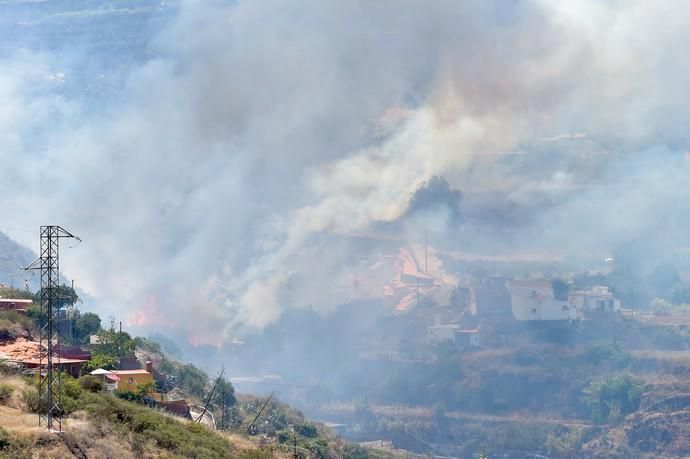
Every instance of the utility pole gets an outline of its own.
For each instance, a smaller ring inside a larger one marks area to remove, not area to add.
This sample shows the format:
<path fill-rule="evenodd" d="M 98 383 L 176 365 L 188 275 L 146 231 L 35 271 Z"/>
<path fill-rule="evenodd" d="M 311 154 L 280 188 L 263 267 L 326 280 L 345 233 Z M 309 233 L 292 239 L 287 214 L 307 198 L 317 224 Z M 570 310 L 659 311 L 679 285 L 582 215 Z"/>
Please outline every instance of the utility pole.
<path fill-rule="evenodd" d="M 224 373 L 224 368 L 223 368 L 220 373 L 213 386 L 212 389 L 207 397 L 202 413 L 199 416 L 195 421 L 195 422 L 199 423 L 208 410 L 208 407 L 210 403 L 217 386 Z"/>
<path fill-rule="evenodd" d="M 40 257 L 25 269 L 40 271 L 40 295 L 41 317 L 45 317 L 45 323 L 40 325 L 39 353 L 39 426 L 46 424 L 47 430 L 61 432 L 61 418 L 63 411 L 61 400 L 61 382 L 60 369 L 62 365 L 60 357 L 59 332 L 60 308 L 62 304 L 62 298 L 60 286 L 59 261 L 59 238 L 74 238 L 81 242 L 81 239 L 59 226 L 40 226 Z M 54 357 L 57 357 L 58 368 L 55 370 Z"/>
<path fill-rule="evenodd" d="M 122 321 L 119 321 L 119 334 L 117 335 L 117 339 L 118 357 L 123 357 L 123 353 L 121 344 L 122 342 Z"/>
<path fill-rule="evenodd" d="M 255 418 L 253 420 L 247 429 L 247 433 L 251 435 L 253 435 L 253 430 L 256 422 L 262 413 L 274 394 L 274 392 L 271 392 L 269 396 L 261 407 Z"/>
<path fill-rule="evenodd" d="M 221 395 L 222 399 L 221 400 L 221 430 L 224 431 L 225 429 L 226 406 L 225 401 L 226 392 L 225 389 L 225 385 L 224 383 Z"/>
<path fill-rule="evenodd" d="M 221 429 L 223 432 L 226 428 L 226 391 L 226 382 L 223 378 L 223 382 L 221 396 Z M 221 377 L 224 372 L 224 363 L 221 372 Z M 219 379 L 220 382 L 220 376 Z"/>
<path fill-rule="evenodd" d="M 294 459 L 298 459 L 297 445 L 296 432 L 296 431 L 293 425 L 292 431 L 293 435 L 293 455 Z"/>

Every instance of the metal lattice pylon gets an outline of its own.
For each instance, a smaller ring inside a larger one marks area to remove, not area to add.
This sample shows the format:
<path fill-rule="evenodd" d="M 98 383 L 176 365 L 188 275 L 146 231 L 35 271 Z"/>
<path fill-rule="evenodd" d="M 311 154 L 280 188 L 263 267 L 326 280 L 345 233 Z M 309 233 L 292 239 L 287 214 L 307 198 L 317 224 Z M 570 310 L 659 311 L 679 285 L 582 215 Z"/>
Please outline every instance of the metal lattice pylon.
<path fill-rule="evenodd" d="M 40 297 L 41 315 L 39 357 L 39 426 L 45 425 L 48 430 L 61 431 L 61 418 L 63 411 L 61 400 L 61 374 L 62 364 L 60 356 L 59 333 L 60 308 L 62 304 L 62 298 L 60 286 L 59 259 L 59 238 L 77 238 L 60 226 L 40 226 L 40 257 L 26 269 L 40 270 Z"/>

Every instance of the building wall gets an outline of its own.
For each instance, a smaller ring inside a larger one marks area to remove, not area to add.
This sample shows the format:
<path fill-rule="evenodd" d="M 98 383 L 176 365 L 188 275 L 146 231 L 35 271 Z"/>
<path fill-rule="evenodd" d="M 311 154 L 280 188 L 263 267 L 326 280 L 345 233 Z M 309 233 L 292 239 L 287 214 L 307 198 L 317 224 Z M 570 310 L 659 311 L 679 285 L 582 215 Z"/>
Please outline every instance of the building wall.
<path fill-rule="evenodd" d="M 472 288 L 472 294 L 475 304 L 477 314 L 481 317 L 504 317 L 510 315 L 511 307 L 511 301 L 510 294 L 506 286 L 506 278 L 498 277 L 490 277 L 482 279 L 480 286 Z"/>
<path fill-rule="evenodd" d="M 153 378 L 151 373 L 122 374 L 118 374 L 117 372 L 113 372 L 117 374 L 120 379 L 117 383 L 117 391 L 125 391 L 134 392 L 138 391 L 140 385 L 151 383 L 153 383 Z"/>
<path fill-rule="evenodd" d="M 437 325 L 435 326 L 429 326 L 427 329 L 427 338 L 428 342 L 440 342 L 445 340 L 454 341 L 455 339 L 455 333 L 458 327 L 449 327 L 441 325 Z"/>
<path fill-rule="evenodd" d="M 529 296 L 525 296 L 523 291 L 518 294 L 511 292 L 511 304 L 514 317 L 518 320 L 526 321 L 539 320 L 570 320 L 576 318 L 575 308 L 570 305 L 567 301 L 560 301 L 548 296 L 538 293 L 534 296 L 531 291 Z"/>
<path fill-rule="evenodd" d="M 569 302 L 580 310 L 589 311 L 603 311 L 608 312 L 620 310 L 621 305 L 619 300 L 614 297 L 607 287 L 599 286 L 594 286 L 591 290 L 577 291 L 572 293 L 569 298 Z"/>
<path fill-rule="evenodd" d="M 513 315 L 517 320 L 526 321 L 573 320 L 577 318 L 577 308 L 565 299 L 561 300 L 555 298 L 552 283 L 548 281 L 529 281 L 513 280 L 506 283 L 508 289 L 511 297 L 511 307 Z"/>

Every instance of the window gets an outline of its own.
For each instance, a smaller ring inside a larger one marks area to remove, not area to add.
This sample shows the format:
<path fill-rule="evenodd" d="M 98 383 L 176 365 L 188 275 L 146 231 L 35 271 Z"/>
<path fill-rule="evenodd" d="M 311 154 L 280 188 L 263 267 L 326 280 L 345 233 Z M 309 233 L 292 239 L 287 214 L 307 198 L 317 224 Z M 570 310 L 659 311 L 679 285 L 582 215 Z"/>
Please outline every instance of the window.
<path fill-rule="evenodd" d="M 134 378 L 130 376 L 128 379 L 128 384 L 134 384 Z"/>
<path fill-rule="evenodd" d="M 532 308 L 531 311 L 534 315 L 535 314 L 537 313 L 537 309 L 536 308 Z"/>

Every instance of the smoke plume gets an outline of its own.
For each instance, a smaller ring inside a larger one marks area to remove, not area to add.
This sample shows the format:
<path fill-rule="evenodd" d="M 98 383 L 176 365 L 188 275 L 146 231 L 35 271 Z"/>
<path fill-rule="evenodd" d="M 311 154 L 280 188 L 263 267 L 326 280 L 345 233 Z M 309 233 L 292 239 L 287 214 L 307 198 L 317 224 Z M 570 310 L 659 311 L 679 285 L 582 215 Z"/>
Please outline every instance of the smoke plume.
<path fill-rule="evenodd" d="M 489 195 L 491 204 L 516 208 L 510 240 L 493 240 L 480 229 L 464 231 L 464 243 L 483 247 L 527 247 L 571 253 L 607 253 L 623 240 L 651 234 L 661 224 L 671 246 L 685 243 L 679 227 L 688 220 L 686 176 L 689 110 L 683 96 L 690 63 L 684 46 L 690 38 L 690 12 L 677 2 L 437 1 L 238 1 L 187 1 L 175 4 L 146 24 L 151 35 L 138 36 L 124 26 L 139 30 L 138 16 L 159 7 L 143 0 L 117 11 L 102 7 L 36 17 L 26 30 L 34 32 L 99 15 L 126 25 L 115 29 L 119 61 L 100 46 L 70 42 L 39 46 L 34 41 L 2 48 L 0 82 L 0 179 L 3 183 L 3 207 L 9 223 L 1 228 L 26 245 L 36 249 L 39 224 L 60 224 L 83 237 L 85 243 L 63 251 L 63 269 L 108 312 L 142 326 L 156 324 L 203 336 L 202 342 L 219 342 L 240 330 L 264 328 L 289 308 L 310 306 L 324 311 L 348 299 L 340 283 L 354 261 L 348 235 L 364 235 L 379 223 L 394 222 L 406 216 L 412 195 L 433 177 L 441 176 L 463 194 L 462 206 Z M 397 237 L 420 237 L 426 228 L 407 226 Z M 454 230 L 441 226 L 444 240 L 455 240 Z M 23 25 L 12 4 L 2 4 Z M 103 81 L 103 87 L 85 87 L 84 82 Z"/>

